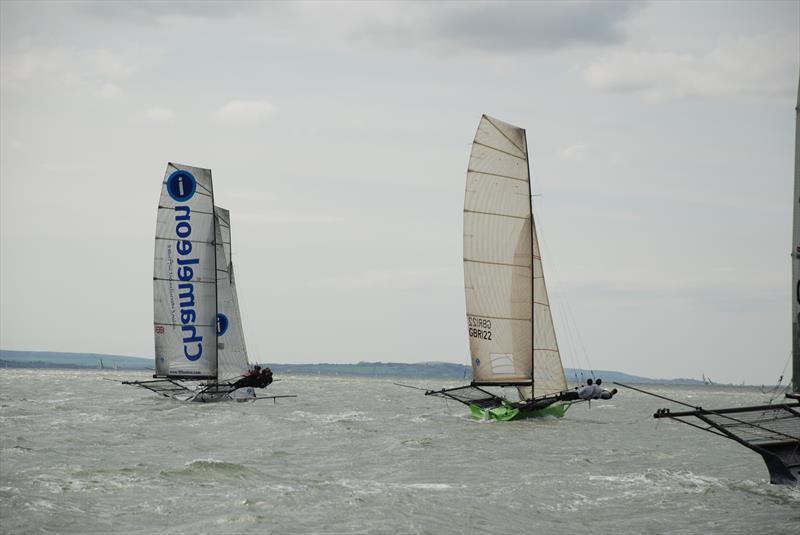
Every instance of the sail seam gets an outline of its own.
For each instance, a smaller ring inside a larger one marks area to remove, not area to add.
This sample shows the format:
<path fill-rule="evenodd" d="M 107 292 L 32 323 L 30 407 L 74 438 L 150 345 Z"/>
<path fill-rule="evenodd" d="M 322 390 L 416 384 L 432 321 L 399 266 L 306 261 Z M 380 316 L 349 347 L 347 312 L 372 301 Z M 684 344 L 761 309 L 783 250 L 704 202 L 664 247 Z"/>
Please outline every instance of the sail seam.
<path fill-rule="evenodd" d="M 505 138 L 516 148 L 521 151 L 524 155 L 528 153 L 520 147 L 503 132 L 488 116 L 484 115 L 488 122 Z"/>
<path fill-rule="evenodd" d="M 476 314 L 468 314 L 468 316 L 473 316 L 483 318 L 487 318 L 500 320 L 521 321 L 530 321 L 531 319 L 530 317 L 520 318 L 503 317 L 474 313 Z"/>
<path fill-rule="evenodd" d="M 165 281 L 182 282 L 187 282 L 180 279 L 176 279 L 156 277 L 154 275 L 153 280 Z M 216 284 L 216 281 L 208 280 L 199 280 L 195 279 L 191 281 L 192 283 L 211 284 Z"/>
<path fill-rule="evenodd" d="M 513 267 L 517 267 L 522 268 L 531 269 L 531 265 L 522 265 L 505 263 L 499 262 L 495 262 L 479 260 L 464 258 L 463 261 L 465 262 L 469 262 L 485 264 L 502 266 Z"/>
<path fill-rule="evenodd" d="M 498 148 L 490 146 L 486 144 L 477 141 L 473 141 L 474 144 L 505 154 L 527 162 L 527 158 L 524 156 L 520 156 Z"/>
<path fill-rule="evenodd" d="M 183 327 L 186 325 L 182 324 L 170 323 L 154 322 L 154 325 L 167 326 Z M 215 325 L 207 324 L 209 325 L 201 324 L 192 324 L 198 327 L 216 327 Z"/>
<path fill-rule="evenodd" d="M 183 241 L 187 241 L 195 244 L 199 243 L 204 244 L 208 244 L 212 245 L 216 242 L 211 241 L 199 240 L 188 239 L 176 238 L 171 238 L 156 236 L 155 238 L 156 240 L 171 241 L 176 241 L 174 242 Z"/>
<path fill-rule="evenodd" d="M 524 182 L 528 183 L 528 179 L 521 178 L 495 173 L 486 172 L 473 169 L 467 169 L 468 173 L 474 173 L 492 176 L 510 179 Z"/>
<path fill-rule="evenodd" d="M 470 213 L 502 217 L 512 218 L 517 219 L 527 220 L 529 218 L 525 217 L 512 215 L 496 213 L 479 211 L 464 209 L 464 213 Z"/>

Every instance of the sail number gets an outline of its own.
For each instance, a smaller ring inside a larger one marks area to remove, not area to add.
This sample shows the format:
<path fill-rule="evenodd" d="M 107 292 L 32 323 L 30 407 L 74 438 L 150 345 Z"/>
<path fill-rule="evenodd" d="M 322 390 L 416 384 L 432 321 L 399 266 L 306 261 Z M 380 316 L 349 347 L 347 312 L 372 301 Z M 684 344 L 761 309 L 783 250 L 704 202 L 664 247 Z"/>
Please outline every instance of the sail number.
<path fill-rule="evenodd" d="M 492 340 L 492 335 L 491 326 L 492 328 L 491 320 L 483 318 L 468 316 L 468 328 L 469 336 L 485 340 Z"/>

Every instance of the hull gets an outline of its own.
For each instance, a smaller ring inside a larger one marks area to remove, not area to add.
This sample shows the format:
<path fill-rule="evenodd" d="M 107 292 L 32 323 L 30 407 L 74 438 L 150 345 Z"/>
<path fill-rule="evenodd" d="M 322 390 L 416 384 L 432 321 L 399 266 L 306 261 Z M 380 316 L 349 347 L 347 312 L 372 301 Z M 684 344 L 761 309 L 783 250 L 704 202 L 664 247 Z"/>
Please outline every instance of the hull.
<path fill-rule="evenodd" d="M 206 403 L 211 403 L 227 401 L 236 401 L 241 402 L 254 400 L 256 397 L 253 387 L 247 387 L 228 392 L 224 392 L 202 391 L 192 395 L 187 399 L 175 398 L 182 401 L 186 401 Z"/>
<path fill-rule="evenodd" d="M 223 401 L 251 401 L 257 399 L 253 386 L 234 389 L 230 384 L 212 384 L 186 385 L 179 381 L 171 379 L 158 379 L 151 381 L 123 381 L 122 384 L 137 386 L 168 398 L 183 402 L 196 402 L 211 403 Z"/>
<path fill-rule="evenodd" d="M 503 404 L 497 407 L 489 408 L 482 408 L 476 405 L 470 405 L 470 411 L 473 418 L 481 420 L 487 420 L 508 421 L 532 418 L 551 417 L 562 418 L 571 405 L 569 402 L 557 402 L 542 408 L 530 410 L 521 409 L 508 402 L 504 402 Z"/>

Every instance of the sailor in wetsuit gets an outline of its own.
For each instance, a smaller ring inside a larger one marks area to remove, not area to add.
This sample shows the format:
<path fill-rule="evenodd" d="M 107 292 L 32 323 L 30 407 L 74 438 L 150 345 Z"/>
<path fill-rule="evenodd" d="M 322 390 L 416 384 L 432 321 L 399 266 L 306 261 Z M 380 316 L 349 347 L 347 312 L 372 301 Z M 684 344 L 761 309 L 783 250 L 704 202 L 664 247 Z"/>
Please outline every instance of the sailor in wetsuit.
<path fill-rule="evenodd" d="M 236 389 L 246 387 L 260 387 L 259 385 L 261 381 L 261 368 L 259 365 L 255 365 L 253 369 L 248 371 L 246 375 L 237 381 L 233 384 L 233 388 Z M 271 371 L 270 376 L 271 378 Z"/>
<path fill-rule="evenodd" d="M 258 378 L 258 382 L 256 386 L 260 388 L 264 388 L 273 382 L 273 376 L 272 371 L 268 368 L 264 368 L 261 372 Z"/>

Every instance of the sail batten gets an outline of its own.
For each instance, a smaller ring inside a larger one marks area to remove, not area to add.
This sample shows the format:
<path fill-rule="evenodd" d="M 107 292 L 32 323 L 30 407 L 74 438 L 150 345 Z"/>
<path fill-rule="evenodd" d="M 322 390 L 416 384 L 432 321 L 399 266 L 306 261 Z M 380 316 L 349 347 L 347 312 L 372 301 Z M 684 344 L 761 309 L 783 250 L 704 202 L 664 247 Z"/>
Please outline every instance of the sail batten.
<path fill-rule="evenodd" d="M 530 201 L 531 195 L 527 145 L 524 130 L 484 115 L 481 120 L 473 142 L 467 174 L 464 209 L 464 269 L 468 330 L 474 380 L 481 384 L 533 384 L 535 389 L 520 387 L 520 394 L 526 398 L 562 391 L 567 388 L 554 331 Z"/>

